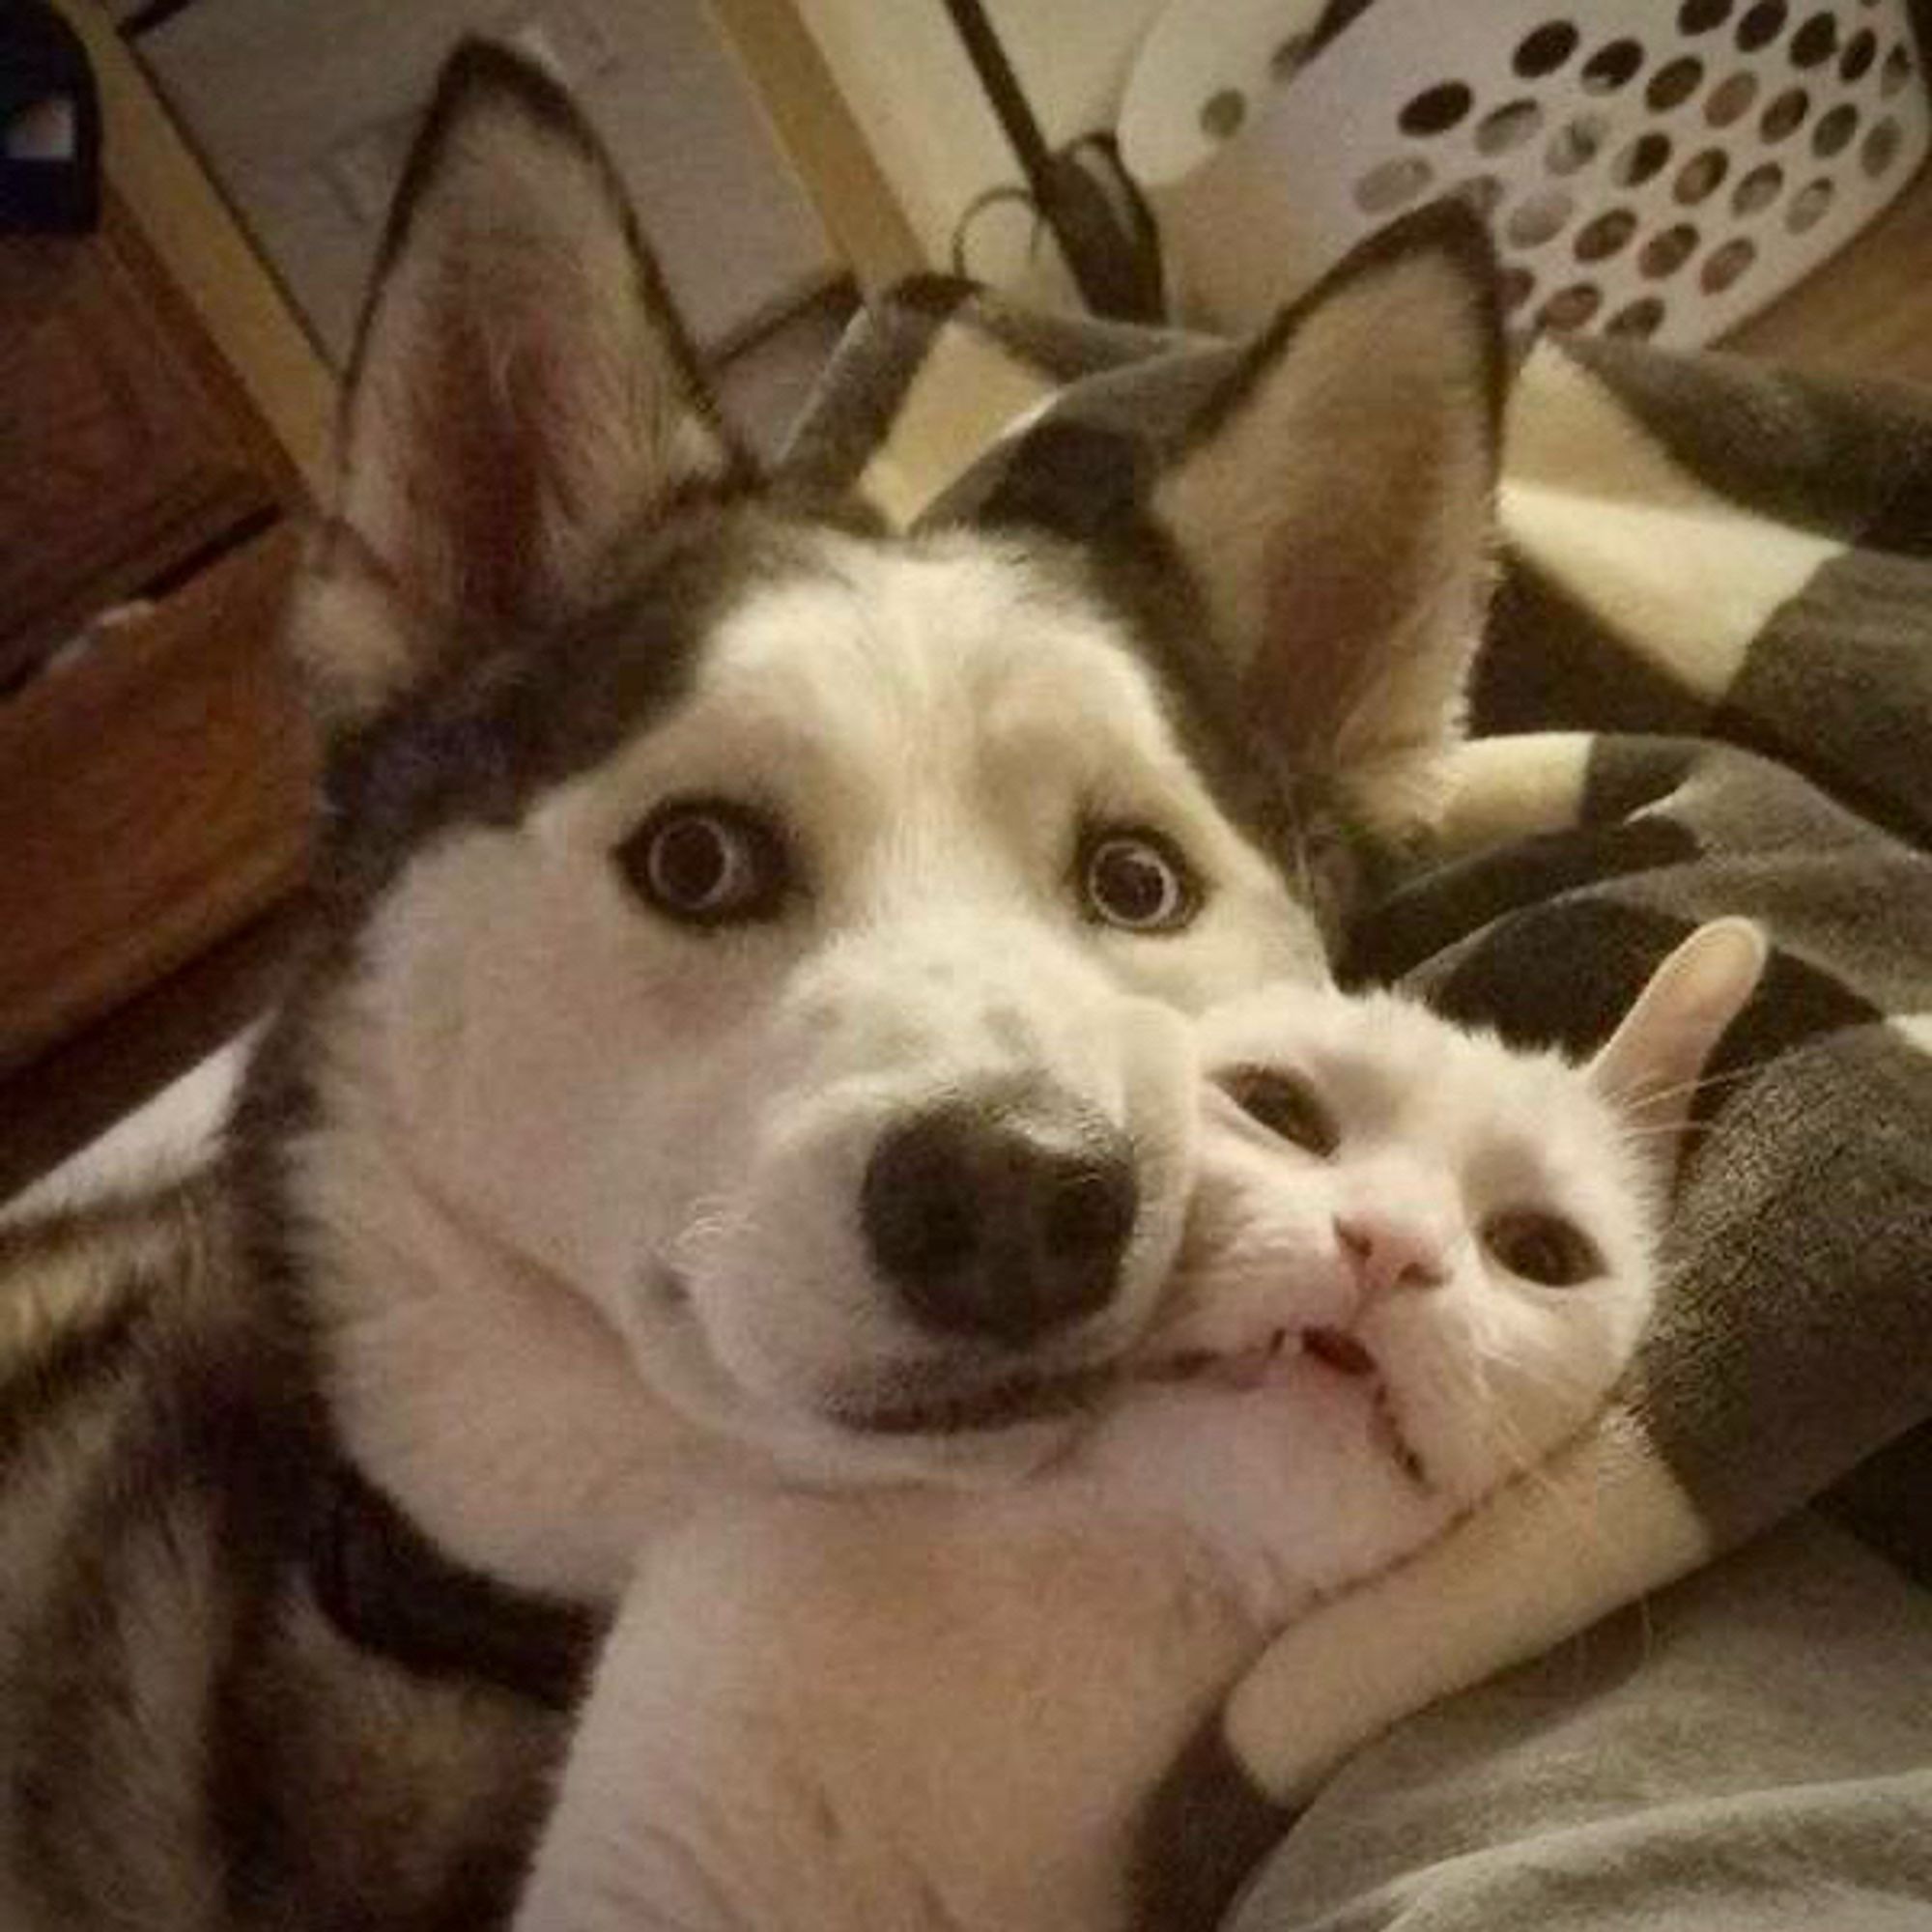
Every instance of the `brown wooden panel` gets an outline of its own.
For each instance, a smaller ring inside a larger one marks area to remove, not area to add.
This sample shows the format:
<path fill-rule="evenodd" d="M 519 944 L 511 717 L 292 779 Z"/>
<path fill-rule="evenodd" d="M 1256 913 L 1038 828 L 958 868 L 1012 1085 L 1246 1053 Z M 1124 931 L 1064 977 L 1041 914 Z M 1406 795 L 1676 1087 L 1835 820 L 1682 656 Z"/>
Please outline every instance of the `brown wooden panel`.
<path fill-rule="evenodd" d="M 103 606 L 152 586 L 227 534 L 297 495 L 292 471 L 119 204 L 110 193 L 100 233 L 85 239 L 0 237 L 0 684 L 69 636 Z"/>
<path fill-rule="evenodd" d="M 334 377 L 253 250 L 99 0 L 53 0 L 85 44 L 100 95 L 104 162 L 110 188 L 166 270 L 208 341 L 287 457 L 317 491 L 325 487 L 330 474 L 336 403 Z"/>
<path fill-rule="evenodd" d="M 239 549 L 192 580 L 148 617 L 113 633 L 76 663 L 40 678 L 0 708 L 0 1071 L 14 1066 L 170 970 L 288 891 L 304 857 L 311 764 L 308 741 L 273 635 L 298 544 L 286 525 Z"/>
<path fill-rule="evenodd" d="M 1872 224 L 1759 315 L 1739 326 L 1723 339 L 1723 348 L 1804 368 L 1932 384 L 1932 166 L 1928 166 Z"/>
<path fill-rule="evenodd" d="M 307 908 L 299 891 L 170 975 L 10 1075 L 0 1075 L 0 1205 L 75 1153 L 190 1070 L 266 1010 L 285 991 L 301 947 Z"/>

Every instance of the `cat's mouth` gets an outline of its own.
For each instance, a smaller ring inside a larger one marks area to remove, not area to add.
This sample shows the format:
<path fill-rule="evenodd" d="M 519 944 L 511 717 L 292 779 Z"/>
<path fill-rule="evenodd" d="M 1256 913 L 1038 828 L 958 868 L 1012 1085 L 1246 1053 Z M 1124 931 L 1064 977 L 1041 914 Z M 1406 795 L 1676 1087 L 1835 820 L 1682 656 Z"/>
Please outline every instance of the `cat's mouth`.
<path fill-rule="evenodd" d="M 1357 1337 L 1345 1330 L 1328 1326 L 1317 1326 L 1304 1330 L 1301 1337 L 1303 1351 L 1327 1367 L 1349 1377 L 1367 1377 L 1377 1374 L 1378 1365 L 1375 1357 Z"/>
<path fill-rule="evenodd" d="M 1353 1379 L 1374 1379 L 1370 1394 L 1375 1431 L 1402 1472 L 1423 1490 L 1433 1487 L 1426 1464 L 1405 1432 L 1400 1414 L 1378 1361 L 1359 1337 L 1348 1330 L 1327 1326 L 1315 1326 L 1301 1332 L 1302 1352 L 1327 1370 Z"/>
<path fill-rule="evenodd" d="M 1208 1381 L 1236 1392 L 1261 1389 L 1299 1359 L 1308 1359 L 1324 1373 L 1373 1385 L 1367 1389 L 1376 1435 L 1403 1473 L 1420 1489 L 1434 1487 L 1425 1462 L 1406 1435 L 1378 1359 L 1353 1331 L 1324 1324 L 1294 1331 L 1280 1327 L 1261 1341 L 1234 1351 L 1181 1350 L 1152 1366 L 1152 1378 L 1171 1381 Z"/>
<path fill-rule="evenodd" d="M 1144 1373 L 1149 1379 L 1167 1381 L 1208 1381 L 1237 1391 L 1258 1388 L 1276 1378 L 1302 1354 L 1342 1376 L 1366 1378 L 1379 1374 L 1377 1359 L 1362 1342 L 1350 1332 L 1330 1326 L 1315 1326 L 1295 1331 L 1283 1326 L 1236 1349 L 1217 1350 L 1194 1348 L 1177 1350 L 1150 1363 Z"/>

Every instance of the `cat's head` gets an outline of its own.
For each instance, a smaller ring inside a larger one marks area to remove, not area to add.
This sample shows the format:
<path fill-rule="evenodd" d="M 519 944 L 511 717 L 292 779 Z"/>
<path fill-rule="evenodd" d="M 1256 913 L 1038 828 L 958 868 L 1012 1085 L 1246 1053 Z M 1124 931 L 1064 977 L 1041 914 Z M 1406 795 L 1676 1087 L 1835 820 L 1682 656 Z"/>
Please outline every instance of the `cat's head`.
<path fill-rule="evenodd" d="M 1450 1499 L 1470 1500 L 1506 1473 L 1539 1459 L 1598 1408 L 1630 1360 L 1653 1306 L 1662 1213 L 1692 1094 L 1710 1050 L 1759 980 L 1766 945 L 1753 925 L 1732 919 L 1700 928 L 1661 965 L 1608 1042 L 1582 1065 L 1552 1052 L 1525 1052 L 1444 1020 L 1409 999 L 1293 986 L 1248 996 L 1207 1016 L 1203 1042 L 1209 1095 L 1189 1239 L 1172 1308 L 1151 1354 L 1163 1372 L 1242 1386 L 1293 1387 L 1349 1416 L 1408 1479 Z"/>

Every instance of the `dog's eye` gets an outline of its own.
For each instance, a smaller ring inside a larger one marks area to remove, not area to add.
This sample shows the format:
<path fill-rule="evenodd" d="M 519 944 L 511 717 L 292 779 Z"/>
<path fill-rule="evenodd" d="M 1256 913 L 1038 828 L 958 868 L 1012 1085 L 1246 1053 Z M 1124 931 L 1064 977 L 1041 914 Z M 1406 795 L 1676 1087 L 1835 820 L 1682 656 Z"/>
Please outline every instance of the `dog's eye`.
<path fill-rule="evenodd" d="M 1332 1116 L 1310 1087 L 1302 1079 L 1274 1067 L 1236 1067 L 1221 1075 L 1218 1082 L 1242 1110 L 1276 1136 L 1323 1159 L 1333 1154 L 1341 1139 Z"/>
<path fill-rule="evenodd" d="M 1192 921 L 1203 900 L 1199 882 L 1177 851 L 1164 839 L 1149 831 L 1108 831 L 1088 839 L 1080 865 L 1081 889 L 1086 909 L 1094 919 L 1122 929 L 1142 934 L 1177 931 Z"/>
<path fill-rule="evenodd" d="M 1550 1212 L 1524 1209 L 1494 1215 L 1482 1229 L 1482 1237 L 1491 1254 L 1501 1265 L 1524 1281 L 1546 1288 L 1566 1288 L 1580 1285 L 1604 1272 L 1604 1260 L 1590 1238 L 1571 1221 Z"/>
<path fill-rule="evenodd" d="M 713 924 L 769 918 L 777 912 L 785 895 L 788 877 L 783 842 L 772 826 L 742 809 L 725 803 L 682 801 L 667 805 L 651 815 L 615 852 L 618 867 L 648 904 L 670 917 L 688 923 Z"/>

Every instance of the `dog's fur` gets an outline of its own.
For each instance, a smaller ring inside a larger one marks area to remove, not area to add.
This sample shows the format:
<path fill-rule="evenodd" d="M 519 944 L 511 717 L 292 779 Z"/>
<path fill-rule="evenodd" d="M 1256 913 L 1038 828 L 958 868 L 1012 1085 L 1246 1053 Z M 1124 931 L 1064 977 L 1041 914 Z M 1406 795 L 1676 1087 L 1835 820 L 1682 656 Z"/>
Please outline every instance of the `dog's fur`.
<path fill-rule="evenodd" d="M 561 94 L 508 55 L 472 45 L 451 63 L 407 179 L 348 387 L 339 497 L 299 588 L 294 634 L 327 736 L 320 938 L 308 973 L 262 1048 L 221 1169 L 171 1195 L 7 1236 L 0 1353 L 0 1921 L 18 1927 L 482 1926 L 507 1912 L 587 1645 L 640 1549 L 721 1485 L 1000 1478 L 1052 1451 L 1074 1405 L 1153 1319 L 1185 1206 L 1193 1085 L 1179 1015 L 1267 978 L 1321 972 L 1314 855 L 1413 835 L 1435 809 L 1479 615 L 1501 373 L 1490 263 L 1472 218 L 1436 213 L 1374 243 L 1287 316 L 1106 528 L 940 527 L 902 537 L 753 473 L 710 409 L 606 160 Z M 884 1138 L 943 1104 L 1122 1150 L 1133 1213 L 1103 1300 L 1022 1345 L 915 1320 L 873 1260 L 859 1198 Z M 639 885 L 639 841 L 679 802 L 752 815 L 784 864 L 753 917 L 709 925 L 668 916 Z M 1151 837 L 1196 882 L 1189 916 L 1155 933 L 1110 926 L 1082 893 L 1086 853 L 1113 834 Z"/>

